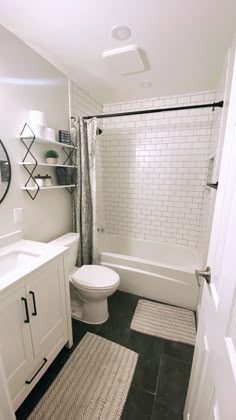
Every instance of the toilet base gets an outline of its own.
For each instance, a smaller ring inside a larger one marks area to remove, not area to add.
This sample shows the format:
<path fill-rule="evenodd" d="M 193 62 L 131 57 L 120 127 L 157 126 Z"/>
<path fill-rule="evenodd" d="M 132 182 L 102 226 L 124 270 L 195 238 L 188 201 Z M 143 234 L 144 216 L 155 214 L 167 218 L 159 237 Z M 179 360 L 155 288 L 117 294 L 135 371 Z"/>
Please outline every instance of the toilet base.
<path fill-rule="evenodd" d="M 80 318 L 75 315 L 73 313 L 71 317 L 76 320 L 79 320 L 81 322 L 85 323 L 85 324 L 98 325 L 105 323 L 109 318 L 109 313 L 107 317 L 107 318 L 102 321 L 98 322 L 90 322 L 86 321 L 81 318 Z"/>
<path fill-rule="evenodd" d="M 107 299 L 106 299 L 96 302 L 83 302 L 82 316 L 80 318 L 72 314 L 72 317 L 81 321 L 87 324 L 91 324 L 95 325 L 104 323 L 108 320 L 109 316 Z"/>

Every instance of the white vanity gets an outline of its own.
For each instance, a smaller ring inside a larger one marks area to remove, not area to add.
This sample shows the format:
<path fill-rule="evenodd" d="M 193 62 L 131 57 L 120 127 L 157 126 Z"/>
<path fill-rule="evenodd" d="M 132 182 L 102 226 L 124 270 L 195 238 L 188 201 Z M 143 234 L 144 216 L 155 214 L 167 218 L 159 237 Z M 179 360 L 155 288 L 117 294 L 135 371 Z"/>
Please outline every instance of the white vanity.
<path fill-rule="evenodd" d="M 0 350 L 13 407 L 15 411 L 26 397 L 63 347 L 67 345 L 70 349 L 72 342 L 71 311 L 70 306 L 68 273 L 65 261 L 66 248 L 48 244 L 21 239 L 21 231 L 16 233 L 0 238 Z"/>

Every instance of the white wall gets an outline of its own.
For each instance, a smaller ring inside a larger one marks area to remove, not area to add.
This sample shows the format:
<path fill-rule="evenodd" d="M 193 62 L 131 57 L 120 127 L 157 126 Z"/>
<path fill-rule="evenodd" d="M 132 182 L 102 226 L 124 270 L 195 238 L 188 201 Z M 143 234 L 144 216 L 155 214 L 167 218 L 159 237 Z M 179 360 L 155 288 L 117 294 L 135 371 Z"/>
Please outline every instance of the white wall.
<path fill-rule="evenodd" d="M 27 176 L 25 170 L 17 164 L 23 157 L 25 150 L 16 137 L 20 132 L 24 123 L 28 118 L 28 110 L 35 109 L 45 112 L 48 126 L 57 129 L 69 129 L 69 113 L 68 82 L 65 76 L 20 40 L 0 25 L 0 47 L 1 55 L 0 78 L 0 136 L 10 156 L 12 171 L 12 179 L 9 191 L 5 199 L 0 205 L 0 235 L 22 228 L 25 238 L 43 241 L 47 241 L 71 229 L 71 197 L 65 189 L 57 190 L 41 191 L 33 202 L 25 191 L 20 190 L 20 186 L 26 182 Z M 16 225 L 13 218 L 13 208 L 23 208 L 24 222 Z M 43 160 L 43 152 L 48 147 L 35 146 L 35 153 Z M 43 169 L 38 168 L 36 172 L 43 173 Z"/>
<path fill-rule="evenodd" d="M 102 139 L 102 149 L 104 172 L 104 197 L 106 232 L 115 234 L 180 244 L 196 248 L 199 244 L 201 228 L 201 214 L 208 167 L 208 152 L 213 118 L 214 114 L 211 108 L 125 117 L 120 117 L 112 119 L 104 119 L 104 135 Z M 212 102 L 215 100 L 215 91 L 208 91 L 179 96 L 167 97 L 105 105 L 104 113 L 116 112 Z"/>

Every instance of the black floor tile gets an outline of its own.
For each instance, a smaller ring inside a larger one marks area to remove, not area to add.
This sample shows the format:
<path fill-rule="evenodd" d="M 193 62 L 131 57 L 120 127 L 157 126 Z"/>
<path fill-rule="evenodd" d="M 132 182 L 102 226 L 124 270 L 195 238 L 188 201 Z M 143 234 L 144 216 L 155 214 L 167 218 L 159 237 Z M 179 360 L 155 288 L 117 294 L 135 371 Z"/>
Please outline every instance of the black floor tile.
<path fill-rule="evenodd" d="M 129 294 L 122 292 L 116 292 L 109 301 L 109 319 L 105 323 L 100 325 L 98 333 L 105 337 L 108 336 L 119 342 L 122 342 L 124 346 L 129 338 L 130 330 L 130 324 L 132 319 L 133 313 L 135 309 L 138 298 L 137 296 Z"/>
<path fill-rule="evenodd" d="M 132 384 L 139 388 L 150 392 L 151 393 L 155 393 L 160 362 L 162 351 L 162 347 L 163 343 L 162 339 L 136 332 L 131 330 L 127 346 L 130 349 L 138 353 L 139 357 L 136 368 Z"/>
<path fill-rule="evenodd" d="M 122 413 L 121 420 L 149 420 L 151 419 L 153 403 L 154 399 L 154 395 L 147 392 L 139 389 L 133 386 L 131 386 L 125 406 Z"/>
<path fill-rule="evenodd" d="M 153 415 L 152 420 L 163 418 L 163 410 L 168 413 L 167 409 L 168 407 L 169 412 L 176 414 L 176 420 L 180 414 L 183 415 L 184 404 L 185 402 L 190 373 L 191 364 L 182 360 L 174 358 L 164 354 L 162 354 L 157 388 L 156 393 L 156 399 L 154 405 Z M 162 418 L 160 413 L 160 412 L 162 412 Z"/>
<path fill-rule="evenodd" d="M 155 402 L 155 407 L 153 411 L 153 416 L 152 414 L 151 420 L 183 420 L 183 408 L 181 407 L 177 407 L 172 405 L 170 401 L 166 400 L 158 399 L 158 396 Z"/>
<path fill-rule="evenodd" d="M 188 344 L 176 342 L 168 340 L 163 340 L 163 353 L 173 357 L 176 358 L 192 363 L 193 354 L 194 350 L 194 346 Z"/>
<path fill-rule="evenodd" d="M 99 331 L 97 334 L 102 337 L 114 342 L 115 343 L 125 347 L 127 347 L 128 340 L 129 338 L 129 334 L 122 335 L 118 333 L 118 334 L 110 332 L 105 330 L 106 331 Z"/>
<path fill-rule="evenodd" d="M 77 346 L 78 342 L 79 343 L 86 333 L 86 332 L 90 332 L 96 334 L 97 334 L 100 326 L 99 325 L 95 325 L 87 324 L 75 319 L 72 319 L 73 340 L 73 348 Z"/>

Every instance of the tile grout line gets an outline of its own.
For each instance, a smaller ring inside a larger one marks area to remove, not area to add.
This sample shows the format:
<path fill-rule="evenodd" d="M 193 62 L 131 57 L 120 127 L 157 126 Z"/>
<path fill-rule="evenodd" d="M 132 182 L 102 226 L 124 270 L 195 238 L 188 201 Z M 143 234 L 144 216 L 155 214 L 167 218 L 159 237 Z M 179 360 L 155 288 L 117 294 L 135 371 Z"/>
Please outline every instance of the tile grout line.
<path fill-rule="evenodd" d="M 157 397 L 157 390 L 159 382 L 160 377 L 161 365 L 161 360 L 163 356 L 164 352 L 163 354 L 164 345 L 164 341 L 162 339 L 162 349 L 160 358 L 160 362 L 157 378 L 155 393 L 154 395 L 155 395 L 153 403 L 152 412 L 150 420 L 156 420 L 153 417 L 155 404 Z"/>

